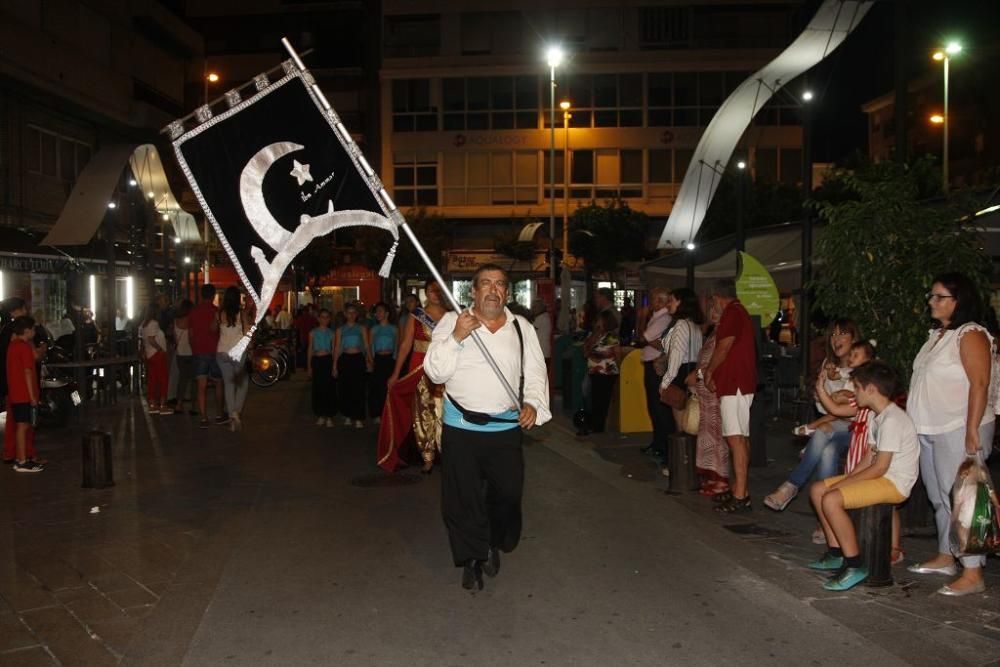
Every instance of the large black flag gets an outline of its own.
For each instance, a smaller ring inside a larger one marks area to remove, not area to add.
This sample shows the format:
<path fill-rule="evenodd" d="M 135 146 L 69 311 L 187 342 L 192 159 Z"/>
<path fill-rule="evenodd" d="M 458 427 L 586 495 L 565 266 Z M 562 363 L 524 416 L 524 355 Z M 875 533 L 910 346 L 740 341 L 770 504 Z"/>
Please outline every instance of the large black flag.
<path fill-rule="evenodd" d="M 288 265 L 313 239 L 345 226 L 368 225 L 385 229 L 398 240 L 397 225 L 403 220 L 332 109 L 325 108 L 315 93 L 311 75 L 288 62 L 282 79 L 269 84 L 265 77 L 257 77 L 255 95 L 241 101 L 233 92 L 227 96 L 231 109 L 211 118 L 205 106 L 199 112 L 200 124 L 185 132 L 180 120 L 170 126 L 176 156 L 203 209 L 257 307 L 257 322 L 262 318 Z M 379 273 L 388 276 L 394 249 Z M 231 352 L 235 358 L 245 349 L 246 341 Z"/>

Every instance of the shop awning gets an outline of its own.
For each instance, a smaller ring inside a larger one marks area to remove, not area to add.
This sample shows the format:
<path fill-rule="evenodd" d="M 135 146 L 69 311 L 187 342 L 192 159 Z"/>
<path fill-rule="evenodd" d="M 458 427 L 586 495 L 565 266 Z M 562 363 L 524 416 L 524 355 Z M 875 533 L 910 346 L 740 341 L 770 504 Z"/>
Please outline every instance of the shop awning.
<path fill-rule="evenodd" d="M 82 171 L 58 219 L 41 244 L 51 246 L 83 246 L 91 241 L 99 229 L 125 169 L 129 168 L 137 186 L 152 201 L 157 215 L 164 216 L 172 222 L 176 235 L 184 242 L 200 242 L 201 238 L 194 216 L 182 209 L 171 189 L 158 152 L 152 144 L 111 144 L 101 148 Z"/>
<path fill-rule="evenodd" d="M 793 222 L 772 227 L 749 231 L 745 243 L 745 251 L 757 259 L 771 274 L 780 289 L 791 290 L 799 288 L 801 280 L 801 223 Z M 698 247 L 695 252 L 695 282 L 736 276 L 737 265 L 735 235 L 729 235 Z M 673 254 L 642 264 L 642 270 L 648 274 L 668 276 L 682 282 L 686 279 L 689 251 L 679 251 Z M 823 233 L 822 227 L 813 224 L 813 246 Z"/>

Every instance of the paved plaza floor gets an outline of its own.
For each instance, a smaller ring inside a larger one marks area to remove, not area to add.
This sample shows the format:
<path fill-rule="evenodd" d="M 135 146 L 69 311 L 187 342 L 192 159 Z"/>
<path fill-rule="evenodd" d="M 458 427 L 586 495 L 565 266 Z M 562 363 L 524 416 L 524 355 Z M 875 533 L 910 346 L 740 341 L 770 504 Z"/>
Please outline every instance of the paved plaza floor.
<path fill-rule="evenodd" d="M 465 592 L 452 565 L 439 507 L 439 471 L 426 478 L 415 471 L 387 477 L 374 466 L 375 428 L 316 427 L 310 412 L 306 381 L 302 374 L 269 390 L 251 390 L 242 433 L 232 434 L 222 426 L 200 431 L 194 417 L 148 415 L 137 399 L 85 413 L 77 425 L 39 435 L 40 454 L 52 462 L 44 474 L 27 476 L 0 469 L 0 665 L 709 665 L 1000 664 L 1000 562 L 990 561 L 988 593 L 949 601 L 932 594 L 942 581 L 917 581 L 901 576 L 891 589 L 825 594 L 818 578 L 801 567 L 818 549 L 807 543 L 812 524 L 803 498 L 781 515 L 760 508 L 739 518 L 718 518 L 699 495 L 666 495 L 654 471 L 638 452 L 640 438 L 575 439 L 563 416 L 526 439 L 525 529 L 522 542 L 482 592 Z M 114 435 L 116 487 L 100 490 L 80 489 L 80 435 L 95 422 Z M 789 438 L 770 441 L 779 461 L 754 473 L 756 498 L 788 471 Z M 904 544 L 910 556 L 933 550 L 933 540 L 910 538 Z"/>

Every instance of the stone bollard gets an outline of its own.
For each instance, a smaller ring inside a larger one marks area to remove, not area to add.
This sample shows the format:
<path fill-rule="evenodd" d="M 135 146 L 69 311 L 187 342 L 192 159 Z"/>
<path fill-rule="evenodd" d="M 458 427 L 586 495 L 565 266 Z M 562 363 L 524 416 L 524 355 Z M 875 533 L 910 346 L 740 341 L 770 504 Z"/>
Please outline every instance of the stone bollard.
<path fill-rule="evenodd" d="M 870 587 L 884 587 L 893 585 L 891 566 L 892 529 L 892 514 L 894 506 L 889 504 L 879 504 L 850 511 L 855 526 L 861 555 L 865 565 L 870 575 L 863 585 Z"/>
<path fill-rule="evenodd" d="M 94 430 L 84 435 L 82 441 L 82 488 L 105 488 L 115 485 L 113 477 L 113 462 L 112 437 L 110 433 Z"/>
<path fill-rule="evenodd" d="M 676 433 L 669 436 L 667 443 L 667 467 L 670 473 L 670 490 L 674 492 L 680 492 L 695 491 L 700 487 L 695 470 L 695 447 L 696 441 L 695 437 L 687 434 Z"/>

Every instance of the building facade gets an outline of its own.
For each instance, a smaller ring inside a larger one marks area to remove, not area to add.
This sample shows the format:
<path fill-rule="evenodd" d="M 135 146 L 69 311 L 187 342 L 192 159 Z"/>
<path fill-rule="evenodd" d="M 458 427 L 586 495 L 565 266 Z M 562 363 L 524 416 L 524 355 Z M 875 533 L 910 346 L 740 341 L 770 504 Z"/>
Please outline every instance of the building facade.
<path fill-rule="evenodd" d="M 48 317 L 60 316 L 70 301 L 86 305 L 91 302 L 88 274 L 106 274 L 86 248 L 68 248 L 68 253 L 81 261 L 73 265 L 80 271 L 67 271 L 64 256 L 37 245 L 37 240 L 52 227 L 65 206 L 80 173 L 104 147 L 114 144 L 157 143 L 159 128 L 183 113 L 186 73 L 192 60 L 201 56 L 202 39 L 162 4 L 153 0 L 113 3 L 85 0 L 60 2 L 26 1 L 0 3 L 0 151 L 0 267 L 3 296 L 21 295 L 44 307 Z M 116 238 L 128 243 L 128 230 L 119 228 Z M 34 268 L 25 271 L 25 255 L 33 255 Z M 119 288 L 124 294 L 124 275 Z M 123 272 L 129 271 L 127 256 Z"/>
<path fill-rule="evenodd" d="M 380 128 L 382 177 L 400 208 L 421 207 L 454 221 L 454 248 L 493 251 L 497 237 L 519 232 L 528 221 L 548 221 L 553 198 L 557 224 L 580 205 L 619 198 L 651 217 L 650 239 L 657 235 L 670 211 L 696 145 L 716 110 L 732 89 L 787 46 L 807 19 L 798 2 L 662 2 L 635 0 L 619 2 L 511 1 L 502 5 L 476 0 L 461 3 L 383 0 Z M 757 179 L 798 183 L 802 177 L 801 125 L 795 101 L 781 99 L 762 110 L 746 133 L 739 158 L 748 160 Z M 549 67 L 544 54 L 550 45 L 561 45 L 566 57 L 555 70 L 555 121 L 553 133 Z M 549 164 L 554 142 L 554 189 Z M 565 100 L 571 105 L 567 116 L 558 105 Z M 537 238 L 547 237 L 548 225 L 542 225 Z"/>

